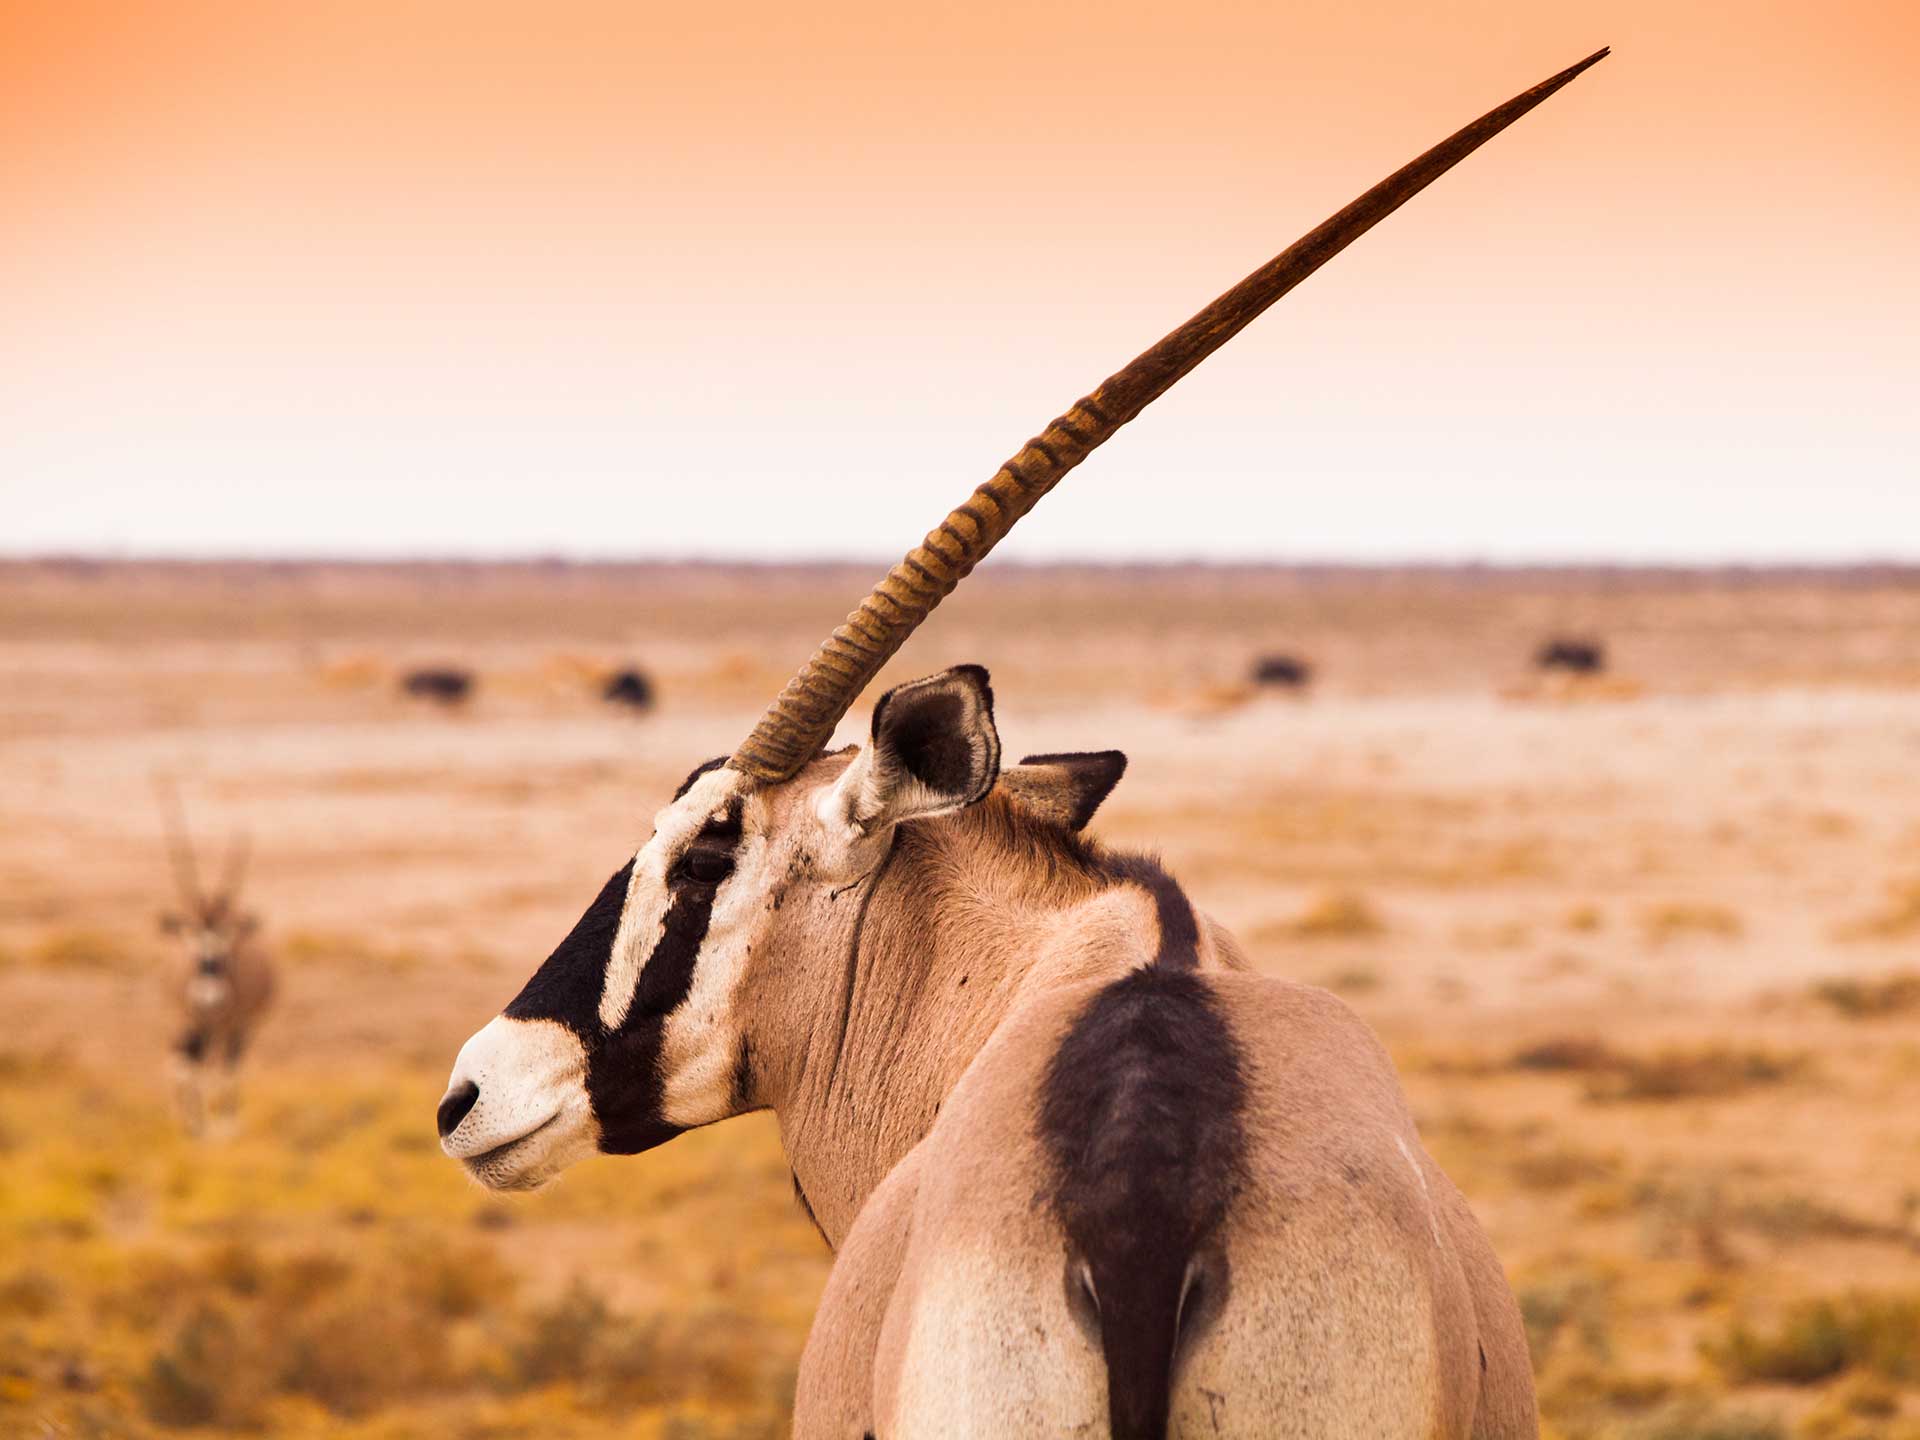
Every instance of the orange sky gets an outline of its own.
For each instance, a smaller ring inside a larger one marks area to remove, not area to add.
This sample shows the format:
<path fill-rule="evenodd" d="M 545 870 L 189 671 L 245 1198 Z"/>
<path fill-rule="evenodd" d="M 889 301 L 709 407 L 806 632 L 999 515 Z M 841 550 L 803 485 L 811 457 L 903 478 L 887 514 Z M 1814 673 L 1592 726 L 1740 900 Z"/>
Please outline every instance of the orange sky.
<path fill-rule="evenodd" d="M 0 551 L 888 554 L 902 549 L 1045 420 L 1196 307 L 1388 171 L 1495 103 L 1605 43 L 1615 54 L 1328 267 L 1091 461 L 1009 543 L 1017 553 L 1314 557 L 1920 557 L 1920 163 L 1920 7 L 1911 4 L 1429 3 L 711 6 L 170 0 L 144 5 L 0 2 Z"/>

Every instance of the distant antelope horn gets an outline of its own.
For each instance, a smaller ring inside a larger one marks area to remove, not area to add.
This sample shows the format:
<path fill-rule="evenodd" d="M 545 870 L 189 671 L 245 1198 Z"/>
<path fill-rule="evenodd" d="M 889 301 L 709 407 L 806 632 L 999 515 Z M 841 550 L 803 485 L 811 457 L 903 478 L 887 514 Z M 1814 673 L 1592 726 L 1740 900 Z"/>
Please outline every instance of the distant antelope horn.
<path fill-rule="evenodd" d="M 182 900 L 189 908 L 198 909 L 202 900 L 190 831 L 187 822 L 184 807 L 177 788 L 170 780 L 155 777 L 154 784 L 161 810 L 168 853 Z"/>
<path fill-rule="evenodd" d="M 1427 185 L 1610 52 L 1604 48 L 1478 119 L 1359 197 L 1100 385 L 1032 440 L 894 567 L 796 674 L 727 763 L 765 782 L 789 779 L 820 749 L 859 694 L 930 612 L 1061 478 L 1150 403 L 1281 297 Z"/>

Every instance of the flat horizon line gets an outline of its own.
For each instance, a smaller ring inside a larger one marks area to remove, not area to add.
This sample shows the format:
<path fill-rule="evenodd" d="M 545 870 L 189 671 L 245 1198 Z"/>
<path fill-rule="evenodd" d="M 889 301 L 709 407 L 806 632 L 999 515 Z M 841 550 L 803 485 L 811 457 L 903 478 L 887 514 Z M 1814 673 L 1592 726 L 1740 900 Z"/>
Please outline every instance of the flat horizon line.
<path fill-rule="evenodd" d="M 1089 572 L 1371 574 L 1744 575 L 1920 577 L 1920 558 L 1862 557 L 1845 559 L 1768 557 L 1661 558 L 1435 557 L 1312 558 L 1123 555 L 1115 556 L 1001 556 L 980 572 Z M 52 550 L 0 554 L 0 571 L 112 569 L 208 569 L 404 571 L 408 569 L 534 571 L 690 571 L 833 572 L 855 569 L 884 573 L 899 557 L 851 553 L 803 557 L 709 554 L 578 555 L 527 553 L 433 553 L 392 554 L 203 552 L 199 553 Z"/>

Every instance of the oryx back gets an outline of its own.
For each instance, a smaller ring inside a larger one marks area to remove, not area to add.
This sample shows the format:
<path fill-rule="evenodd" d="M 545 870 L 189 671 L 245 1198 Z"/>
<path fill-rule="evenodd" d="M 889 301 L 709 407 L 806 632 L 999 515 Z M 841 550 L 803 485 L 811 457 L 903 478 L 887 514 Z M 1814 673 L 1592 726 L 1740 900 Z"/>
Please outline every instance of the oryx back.
<path fill-rule="evenodd" d="M 803 1364 L 796 1435 L 956 1436 L 1089 1434 L 1136 1440 L 1173 1436 L 1531 1436 L 1532 1386 L 1523 1336 L 1499 1267 L 1457 1195 L 1424 1154 L 1385 1052 L 1341 1002 L 1317 989 L 1222 968 L 1213 954 L 1148 945 L 1151 955 L 1116 953 L 1118 974 L 1054 987 L 1012 1015 L 956 1086 L 928 1136 L 875 1194 L 844 1243 Z"/>

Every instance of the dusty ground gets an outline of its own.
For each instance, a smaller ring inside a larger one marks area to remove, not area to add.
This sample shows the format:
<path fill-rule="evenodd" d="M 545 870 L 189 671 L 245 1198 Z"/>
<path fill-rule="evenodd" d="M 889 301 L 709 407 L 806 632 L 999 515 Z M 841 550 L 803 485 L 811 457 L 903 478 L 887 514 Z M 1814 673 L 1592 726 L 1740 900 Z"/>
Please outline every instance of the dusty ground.
<path fill-rule="evenodd" d="M 773 1434 L 826 1256 L 791 1204 L 769 1125 L 739 1120 L 635 1160 L 594 1162 L 551 1193 L 507 1204 L 472 1190 L 434 1151 L 428 1117 L 458 1043 L 512 993 L 645 831 L 648 816 L 692 764 L 728 748 L 873 570 L 13 566 L 0 573 L 0 1434 L 138 1435 L 173 1427 L 367 1436 Z M 1920 1432 L 1920 980 L 1920 850 L 1920 577 L 1905 573 L 1688 575 L 1038 570 L 988 566 L 914 642 L 890 679 L 970 658 L 992 667 L 1008 752 L 1122 747 L 1133 766 L 1095 828 L 1111 842 L 1152 846 L 1270 970 L 1334 986 L 1382 1031 L 1398 1057 L 1430 1146 L 1468 1193 L 1523 1295 L 1550 1428 L 1567 1437 L 1891 1437 Z M 170 1124 L 163 1081 L 170 954 L 151 923 L 169 897 L 152 777 L 174 775 L 207 842 L 238 826 L 255 837 L 250 895 L 284 964 L 284 999 L 260 1042 L 237 1137 L 195 1146 Z M 1611 677 L 1568 689 L 1538 686 L 1526 658 L 1543 636 L 1568 630 L 1606 638 Z M 397 697 L 397 670 L 443 660 L 477 670 L 478 698 L 454 714 Z M 1250 694 L 1248 664 L 1268 649 L 1310 657 L 1319 675 L 1308 699 Z M 654 675 L 661 704 L 644 718 L 610 712 L 594 696 L 599 672 L 635 660 Z"/>

